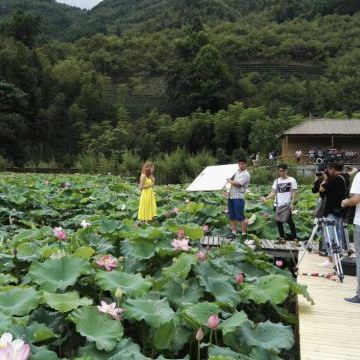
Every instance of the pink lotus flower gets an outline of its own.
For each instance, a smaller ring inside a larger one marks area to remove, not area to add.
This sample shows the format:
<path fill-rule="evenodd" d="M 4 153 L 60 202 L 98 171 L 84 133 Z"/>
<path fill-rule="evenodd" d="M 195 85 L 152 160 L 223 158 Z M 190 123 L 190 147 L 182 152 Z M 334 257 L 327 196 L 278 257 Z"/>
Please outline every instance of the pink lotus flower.
<path fill-rule="evenodd" d="M 183 229 L 179 229 L 177 232 L 177 238 L 180 239 L 184 238 L 185 236 L 185 231 Z"/>
<path fill-rule="evenodd" d="M 96 263 L 99 267 L 101 267 L 105 268 L 105 270 L 110 272 L 111 271 L 116 268 L 117 268 L 118 264 L 118 260 L 110 255 L 106 255 L 97 260 Z"/>
<path fill-rule="evenodd" d="M 245 278 L 245 277 L 244 273 L 238 273 L 240 274 L 236 275 L 235 279 L 236 279 L 237 284 L 242 284 L 244 282 Z"/>
<path fill-rule="evenodd" d="M 188 244 L 189 240 L 190 239 L 187 238 L 183 239 L 173 239 L 173 242 L 172 240 L 171 244 L 175 250 L 188 251 L 191 249 L 191 246 Z"/>
<path fill-rule="evenodd" d="M 215 314 L 213 315 L 211 315 L 208 320 L 208 327 L 211 329 L 216 329 L 218 326 L 220 322 L 220 321 L 219 317 Z"/>
<path fill-rule="evenodd" d="M 203 228 L 202 228 L 205 234 L 209 232 L 209 226 L 208 225 L 204 225 Z"/>
<path fill-rule="evenodd" d="M 199 340 L 199 342 L 203 340 L 204 336 L 204 335 L 203 331 L 200 327 L 197 332 L 195 337 L 198 342 Z"/>
<path fill-rule="evenodd" d="M 275 265 L 280 268 L 283 267 L 283 261 L 281 259 L 277 259 L 279 260 L 276 260 Z"/>
<path fill-rule="evenodd" d="M 13 340 L 13 337 L 11 333 L 4 333 L 0 339 L 0 360 L 27 360 L 30 354 L 30 346 L 24 343 L 24 341 L 20 339 Z"/>
<path fill-rule="evenodd" d="M 55 227 L 53 231 L 54 236 L 58 239 L 61 240 L 65 240 L 67 239 L 67 235 L 66 232 L 61 228 L 63 227 Z"/>
<path fill-rule="evenodd" d="M 196 255 L 199 262 L 203 262 L 207 259 L 207 255 L 206 252 L 201 251 L 196 254 Z"/>
<path fill-rule="evenodd" d="M 97 306 L 97 307 L 100 312 L 109 314 L 116 320 L 120 320 L 121 318 L 121 314 L 122 314 L 124 310 L 121 308 L 117 308 L 115 302 L 108 304 L 104 301 L 101 301 L 101 306 Z"/>

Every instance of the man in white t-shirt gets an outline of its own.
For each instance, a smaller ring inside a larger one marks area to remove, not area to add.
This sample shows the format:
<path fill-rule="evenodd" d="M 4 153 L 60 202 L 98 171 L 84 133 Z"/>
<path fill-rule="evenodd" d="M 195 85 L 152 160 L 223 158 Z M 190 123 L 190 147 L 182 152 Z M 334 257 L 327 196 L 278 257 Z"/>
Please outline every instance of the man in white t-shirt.
<path fill-rule="evenodd" d="M 281 176 L 273 182 L 272 190 L 268 196 L 261 199 L 263 202 L 271 198 L 275 197 L 274 207 L 277 208 L 288 205 L 290 209 L 290 214 L 287 222 L 290 228 L 291 232 L 291 238 L 294 242 L 297 247 L 299 245 L 296 232 L 296 228 L 292 216 L 292 211 L 294 210 L 294 206 L 296 197 L 297 188 L 297 184 L 296 180 L 292 177 L 288 176 L 288 169 L 287 164 L 280 164 L 278 167 L 279 176 Z M 280 237 L 277 243 L 282 243 L 286 242 L 285 237 L 283 223 L 277 221 L 277 224 Z"/>
<path fill-rule="evenodd" d="M 228 215 L 230 220 L 232 233 L 232 238 L 235 239 L 237 235 L 238 224 L 240 224 L 241 229 L 242 233 L 242 237 L 245 238 L 247 229 L 247 223 L 245 220 L 245 194 L 250 182 L 250 175 L 247 169 L 247 160 L 244 158 L 240 158 L 238 162 L 239 169 L 232 178 L 228 178 L 227 182 L 230 186 L 230 190 L 228 194 Z"/>
<path fill-rule="evenodd" d="M 357 279 L 358 284 L 356 294 L 353 298 L 344 298 L 347 302 L 360 305 L 360 172 L 354 178 L 350 192 L 353 196 L 351 198 L 343 200 L 341 205 L 344 207 L 356 206 L 355 216 L 353 221 L 355 226 L 354 239 L 356 259 Z"/>

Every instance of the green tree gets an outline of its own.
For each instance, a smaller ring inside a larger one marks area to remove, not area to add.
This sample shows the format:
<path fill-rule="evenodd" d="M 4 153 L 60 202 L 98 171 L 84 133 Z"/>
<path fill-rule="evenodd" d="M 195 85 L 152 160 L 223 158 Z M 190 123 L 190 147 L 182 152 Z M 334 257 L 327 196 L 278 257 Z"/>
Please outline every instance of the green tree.
<path fill-rule="evenodd" d="M 256 152 L 261 151 L 259 152 L 266 153 L 275 150 L 279 150 L 281 145 L 277 137 L 282 134 L 285 130 L 298 124 L 306 120 L 302 117 L 295 114 L 291 108 L 287 107 L 280 109 L 276 117 L 270 118 L 264 111 L 261 117 L 260 116 L 253 126 L 250 136 L 250 147 L 251 151 Z"/>
<path fill-rule="evenodd" d="M 27 127 L 26 121 L 23 116 L 27 105 L 27 95 L 12 84 L 7 83 L 3 81 L 0 81 L 0 154 L 6 158 L 11 159 L 17 162 L 21 161 L 24 155 L 25 138 Z"/>
<path fill-rule="evenodd" d="M 16 11 L 9 22 L 6 26 L 8 35 L 18 41 L 20 41 L 26 45 L 26 46 L 33 47 L 35 43 L 36 37 L 40 34 L 42 29 L 41 22 L 41 18 L 38 16 L 34 16 L 30 14 L 25 13 L 22 11 Z"/>

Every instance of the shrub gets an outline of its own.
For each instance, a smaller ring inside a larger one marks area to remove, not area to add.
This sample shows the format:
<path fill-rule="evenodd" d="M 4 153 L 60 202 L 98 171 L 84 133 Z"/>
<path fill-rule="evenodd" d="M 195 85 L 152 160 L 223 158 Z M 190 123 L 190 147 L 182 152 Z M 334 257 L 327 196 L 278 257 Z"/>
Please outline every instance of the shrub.
<path fill-rule="evenodd" d="M 186 176 L 191 171 L 187 168 L 188 162 L 188 155 L 184 149 L 179 148 L 173 152 L 159 157 L 155 160 L 156 172 L 157 182 L 161 184 L 174 184 L 186 180 Z"/>
<path fill-rule="evenodd" d="M 263 185 L 267 185 L 272 184 L 277 175 L 277 170 L 276 172 L 274 168 L 272 169 L 267 168 L 263 167 L 255 167 L 251 172 L 251 184 Z"/>
<path fill-rule="evenodd" d="M 232 155 L 232 159 L 234 162 L 235 163 L 241 158 L 243 158 L 248 159 L 248 155 L 246 151 L 242 148 L 237 148 L 239 149 L 234 149 Z"/>
<path fill-rule="evenodd" d="M 231 156 L 227 155 L 225 150 L 222 148 L 217 148 L 216 153 L 216 157 L 218 164 L 227 164 L 231 162 Z"/>
<path fill-rule="evenodd" d="M 6 167 L 8 167 L 8 165 L 9 165 L 7 160 L 2 156 L 0 154 L 0 171 L 5 171 Z"/>
<path fill-rule="evenodd" d="M 143 161 L 138 155 L 130 151 L 126 151 L 122 154 L 121 175 L 123 175 L 133 177 L 138 177 L 140 174 L 141 168 Z"/>
<path fill-rule="evenodd" d="M 35 162 L 36 161 L 27 162 L 24 167 L 26 168 L 41 169 L 53 169 L 61 167 L 56 161 L 54 158 L 52 158 L 48 161 L 42 160 Z"/>
<path fill-rule="evenodd" d="M 103 153 L 95 154 L 91 154 L 87 153 L 85 154 L 80 154 L 74 166 L 82 173 L 98 174 L 98 173 L 102 174 L 106 174 L 110 173 L 117 176 L 120 172 L 121 165 L 116 154 L 112 154 L 108 159 Z"/>
<path fill-rule="evenodd" d="M 174 152 L 157 157 L 154 161 L 156 172 L 157 184 L 172 184 L 189 182 L 193 180 L 206 166 L 216 164 L 216 159 L 210 153 L 203 151 L 193 156 L 189 155 L 184 149 L 177 148 Z M 136 178 L 140 175 L 141 167 L 145 159 L 141 159 L 140 156 L 130 151 L 125 151 L 121 157 L 121 161 L 119 161 L 119 156 L 115 153 L 108 157 L 101 153 L 97 154 L 92 154 L 86 153 L 79 156 L 75 164 L 76 168 L 82 173 L 99 174 L 111 174 L 129 178 Z"/>
<path fill-rule="evenodd" d="M 204 151 L 193 156 L 189 155 L 184 149 L 178 149 L 171 153 L 159 157 L 155 160 L 157 183 L 162 184 L 172 184 L 189 182 L 193 180 L 201 171 L 205 166 L 216 164 L 216 159 L 211 154 Z"/>
<path fill-rule="evenodd" d="M 197 176 L 204 168 L 210 165 L 215 165 L 217 162 L 216 158 L 211 155 L 210 153 L 203 150 L 203 151 L 193 156 L 188 159 L 189 163 L 189 168 L 191 169 L 191 173 L 189 175 L 193 178 Z"/>
<path fill-rule="evenodd" d="M 260 185 L 271 185 L 278 175 L 277 167 L 273 166 L 274 167 L 254 167 L 251 173 L 251 184 Z M 311 185 L 314 179 L 310 176 L 298 175 L 296 172 L 296 166 L 289 166 L 288 171 L 288 175 L 294 177 L 300 185 Z"/>

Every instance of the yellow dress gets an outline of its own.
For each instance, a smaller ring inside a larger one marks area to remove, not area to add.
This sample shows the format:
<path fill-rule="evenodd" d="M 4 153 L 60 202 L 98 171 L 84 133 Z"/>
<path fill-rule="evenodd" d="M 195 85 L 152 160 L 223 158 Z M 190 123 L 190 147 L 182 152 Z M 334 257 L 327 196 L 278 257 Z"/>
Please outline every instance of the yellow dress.
<path fill-rule="evenodd" d="M 138 219 L 142 221 L 148 221 L 153 219 L 156 215 L 157 208 L 155 199 L 155 195 L 152 187 L 148 187 L 150 188 L 142 189 L 141 194 L 139 207 L 138 214 Z M 152 185 L 153 183 L 152 179 L 150 178 L 146 178 L 144 184 L 146 186 Z"/>

